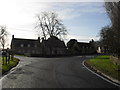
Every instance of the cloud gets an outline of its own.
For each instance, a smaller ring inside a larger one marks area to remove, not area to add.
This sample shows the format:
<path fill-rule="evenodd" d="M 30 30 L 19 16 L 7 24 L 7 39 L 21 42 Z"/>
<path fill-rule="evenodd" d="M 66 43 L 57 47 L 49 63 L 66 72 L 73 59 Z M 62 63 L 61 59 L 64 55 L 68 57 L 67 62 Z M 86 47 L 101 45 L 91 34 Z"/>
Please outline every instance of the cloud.
<path fill-rule="evenodd" d="M 68 9 L 65 9 L 58 11 L 57 12 L 60 18 L 64 20 L 69 20 L 74 19 L 81 16 L 82 15 L 77 13 L 79 12 L 75 12 L 75 10 L 71 8 L 66 8 Z"/>
<path fill-rule="evenodd" d="M 0 1 L 1 5 L 0 6 L 0 12 L 1 10 L 2 14 L 0 14 L 0 24 L 5 24 L 9 27 L 13 27 L 15 29 L 9 29 L 11 32 L 12 33 L 20 37 L 24 37 L 23 36 L 27 38 L 30 37 L 31 34 L 28 35 L 30 36 L 25 35 L 25 31 L 16 30 L 16 28 L 21 29 L 26 29 L 31 30 L 31 27 L 33 30 L 31 23 L 34 23 L 35 19 L 34 17 L 37 13 L 38 14 L 43 11 L 54 11 L 58 13 L 60 18 L 67 21 L 67 23 L 71 22 L 78 19 L 80 20 L 81 16 L 90 13 L 103 13 L 104 11 L 102 7 L 100 6 L 104 3 L 99 3 L 81 2 L 70 2 L 73 0 L 71 0 L 68 2 L 60 0 L 55 3 L 52 2 L 52 3 L 48 1 L 48 2 L 45 1 L 43 2 L 39 0 L 6 0 L 2 0 L 4 1 Z M 75 38 L 79 40 L 88 41 L 93 37 L 89 36 L 79 36 L 79 32 L 83 34 L 84 28 L 79 28 L 80 26 L 75 28 L 71 28 L 69 24 L 68 27 L 69 28 L 72 30 L 77 30 L 72 32 L 78 32 L 78 34 L 72 35 L 71 36 L 72 31 L 69 36 L 68 34 L 68 39 L 73 38 Z M 35 36 L 33 35 L 32 35 L 33 37 Z M 62 2 L 59 2 L 60 1 Z M 79 31 L 80 30 L 82 31 Z"/>
<path fill-rule="evenodd" d="M 102 14 L 100 13 L 105 13 L 105 10 L 103 6 L 105 4 L 101 2 L 90 2 L 88 3 L 81 3 L 81 8 L 80 6 L 79 12 L 84 13 L 97 13 Z"/>
<path fill-rule="evenodd" d="M 80 2 L 74 3 L 76 2 L 72 3 L 67 3 L 66 5 L 66 3 L 60 6 L 63 7 L 68 8 L 71 9 L 69 8 L 75 9 L 73 10 L 79 13 L 105 13 L 104 4 L 103 2 Z"/>
<path fill-rule="evenodd" d="M 78 3 L 74 2 L 73 3 L 69 2 L 60 2 L 62 3 L 57 3 L 49 4 L 50 8 L 47 10 L 56 11 L 58 13 L 61 18 L 65 20 L 69 20 L 73 19 L 78 18 L 83 15 L 84 17 L 85 14 L 92 13 L 96 13 L 101 14 L 106 13 L 104 8 L 103 5 L 105 5 L 101 2 L 97 3 L 99 2 L 93 2 L 95 3 L 91 2 L 76 2 Z"/>
<path fill-rule="evenodd" d="M 99 14 L 106 13 L 103 7 L 103 3 L 101 2 L 102 3 L 94 2 L 95 3 L 91 2 L 76 2 L 78 3 L 74 2 L 57 2 L 55 3 L 50 3 L 46 4 L 48 5 L 48 8 L 45 9 L 48 11 L 53 11 L 57 12 L 60 18 L 64 20 L 70 20 L 81 17 L 83 14 L 83 16 L 88 13 L 98 13 Z"/>
<path fill-rule="evenodd" d="M 85 14 L 83 13 L 101 13 L 105 11 L 102 9 L 100 4 L 96 3 L 83 3 L 77 2 L 79 3 L 73 2 L 74 3 L 69 2 L 65 3 L 67 2 L 61 2 L 63 3 L 59 2 L 55 3 L 42 2 L 38 0 L 14 0 L 8 1 L 4 0 L 6 1 L 2 1 L 0 7 L 0 12 L 1 10 L 2 14 L 0 14 L 0 24 L 2 24 L 13 25 L 18 24 L 18 25 L 22 23 L 23 24 L 25 24 L 30 23 L 34 21 L 34 18 L 33 17 L 37 14 L 43 11 L 54 11 L 58 13 L 61 19 L 62 18 L 64 20 L 71 20 L 79 17 L 83 15 Z"/>

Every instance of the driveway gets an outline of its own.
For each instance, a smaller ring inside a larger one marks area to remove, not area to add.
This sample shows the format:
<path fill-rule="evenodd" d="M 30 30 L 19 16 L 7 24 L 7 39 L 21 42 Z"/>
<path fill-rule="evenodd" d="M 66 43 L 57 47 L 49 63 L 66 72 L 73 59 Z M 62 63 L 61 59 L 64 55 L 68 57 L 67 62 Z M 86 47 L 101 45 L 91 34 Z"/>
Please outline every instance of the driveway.
<path fill-rule="evenodd" d="M 21 60 L 19 64 L 6 75 L 1 78 L 0 81 L 2 81 L 2 87 L 5 88 L 116 88 L 118 87 L 100 78 L 86 69 L 82 64 L 82 62 L 86 59 L 90 58 L 92 57 L 82 56 L 71 57 L 57 58 L 37 58 L 29 57 L 17 56 L 17 58 L 19 58 Z"/>

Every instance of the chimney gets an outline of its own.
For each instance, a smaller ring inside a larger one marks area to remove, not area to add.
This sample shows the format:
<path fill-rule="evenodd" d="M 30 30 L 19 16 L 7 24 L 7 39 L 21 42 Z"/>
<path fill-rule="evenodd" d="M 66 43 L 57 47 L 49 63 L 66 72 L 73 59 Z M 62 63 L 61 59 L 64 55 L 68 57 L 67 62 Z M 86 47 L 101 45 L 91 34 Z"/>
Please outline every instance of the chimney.
<path fill-rule="evenodd" d="M 40 42 L 40 37 L 38 37 L 38 41 Z"/>
<path fill-rule="evenodd" d="M 14 35 L 12 35 L 12 39 L 14 39 Z"/>

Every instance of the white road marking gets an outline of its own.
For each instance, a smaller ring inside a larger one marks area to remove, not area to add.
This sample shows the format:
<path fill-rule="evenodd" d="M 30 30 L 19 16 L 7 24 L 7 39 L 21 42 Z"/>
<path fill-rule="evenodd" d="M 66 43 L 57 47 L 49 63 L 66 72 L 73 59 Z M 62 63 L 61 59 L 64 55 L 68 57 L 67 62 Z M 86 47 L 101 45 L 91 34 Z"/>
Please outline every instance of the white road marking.
<path fill-rule="evenodd" d="M 85 68 L 94 74 L 106 81 L 116 86 L 120 87 L 120 85 L 117 84 L 105 78 L 94 72 L 84 65 L 84 61 L 83 60 L 82 64 Z"/>

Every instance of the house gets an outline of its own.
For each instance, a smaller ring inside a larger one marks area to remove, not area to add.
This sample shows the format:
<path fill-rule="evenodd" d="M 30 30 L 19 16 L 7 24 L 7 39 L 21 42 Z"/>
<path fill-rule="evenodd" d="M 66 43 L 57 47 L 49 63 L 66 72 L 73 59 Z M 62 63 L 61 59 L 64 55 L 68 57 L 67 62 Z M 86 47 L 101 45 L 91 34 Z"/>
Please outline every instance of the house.
<path fill-rule="evenodd" d="M 43 39 L 42 42 L 42 46 L 44 50 L 43 51 L 45 55 L 51 55 L 53 56 L 58 55 L 56 56 L 61 55 L 65 55 L 66 53 L 66 47 L 64 41 L 62 41 L 56 37 L 54 36 L 52 36 L 46 40 Z"/>
<path fill-rule="evenodd" d="M 61 55 L 65 55 L 66 49 L 66 47 L 63 41 L 62 41 L 56 37 L 54 36 L 51 37 L 46 40 L 43 39 L 41 43 L 40 40 L 39 36 L 38 39 L 34 40 L 36 39 L 28 39 L 14 38 L 14 36 L 13 34 L 11 44 L 11 48 L 14 52 L 16 54 L 21 54 L 29 56 L 50 56 Z"/>
<path fill-rule="evenodd" d="M 40 38 L 36 39 L 37 40 L 32 39 L 28 39 L 14 38 L 14 34 L 12 37 L 11 46 L 11 48 L 14 52 L 16 54 L 29 55 L 27 56 L 34 55 L 41 55 L 42 53 L 41 47 Z"/>
<path fill-rule="evenodd" d="M 67 44 L 69 54 L 74 55 L 88 54 L 92 54 L 96 53 L 96 50 L 93 43 L 91 42 L 87 43 L 83 42 L 77 42 L 77 40 L 73 39 L 71 39 Z"/>

